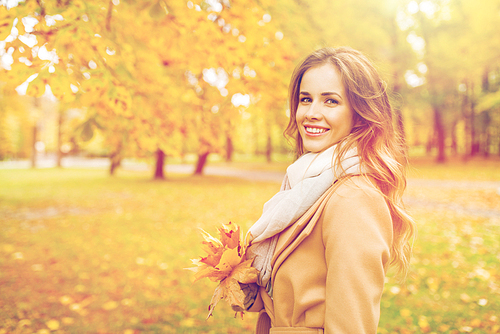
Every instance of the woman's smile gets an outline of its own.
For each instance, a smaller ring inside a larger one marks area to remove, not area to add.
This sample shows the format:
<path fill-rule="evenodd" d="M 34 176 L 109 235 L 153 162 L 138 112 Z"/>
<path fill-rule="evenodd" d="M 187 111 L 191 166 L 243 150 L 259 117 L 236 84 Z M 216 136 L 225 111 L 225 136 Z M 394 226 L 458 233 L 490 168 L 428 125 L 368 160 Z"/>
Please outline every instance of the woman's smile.
<path fill-rule="evenodd" d="M 305 132 L 308 136 L 314 136 L 312 137 L 320 136 L 330 130 L 326 128 L 311 126 L 306 126 L 308 125 L 304 126 Z"/>

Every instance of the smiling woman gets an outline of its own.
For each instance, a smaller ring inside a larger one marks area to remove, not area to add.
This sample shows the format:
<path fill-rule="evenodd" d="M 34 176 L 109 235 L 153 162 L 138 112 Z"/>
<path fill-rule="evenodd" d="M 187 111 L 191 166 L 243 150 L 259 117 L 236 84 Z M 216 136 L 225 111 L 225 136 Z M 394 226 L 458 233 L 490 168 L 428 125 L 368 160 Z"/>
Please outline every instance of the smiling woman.
<path fill-rule="evenodd" d="M 304 74 L 300 87 L 300 96 L 297 112 L 297 125 L 305 150 L 316 153 L 322 151 L 338 142 L 350 133 L 353 125 L 353 118 L 354 114 L 345 95 L 343 84 L 342 84 L 339 71 L 332 64 L 326 64 L 311 69 Z"/>
<path fill-rule="evenodd" d="M 405 167 L 407 163 L 406 149 L 392 126 L 392 111 L 385 84 L 370 61 L 358 51 L 346 47 L 321 49 L 308 56 L 296 67 L 290 83 L 290 121 L 285 133 L 295 140 L 298 159 L 289 166 L 280 191 L 265 204 L 262 216 L 250 229 L 246 238 L 250 244 L 246 256 L 253 259 L 253 265 L 259 272 L 257 283 L 244 288 L 249 297 L 245 306 L 247 310 L 260 312 L 256 333 L 376 333 L 380 315 L 380 302 L 387 270 L 392 263 L 403 276 L 408 269 L 411 250 L 410 243 L 414 233 L 414 224 L 403 208 L 401 197 L 406 185 Z"/>

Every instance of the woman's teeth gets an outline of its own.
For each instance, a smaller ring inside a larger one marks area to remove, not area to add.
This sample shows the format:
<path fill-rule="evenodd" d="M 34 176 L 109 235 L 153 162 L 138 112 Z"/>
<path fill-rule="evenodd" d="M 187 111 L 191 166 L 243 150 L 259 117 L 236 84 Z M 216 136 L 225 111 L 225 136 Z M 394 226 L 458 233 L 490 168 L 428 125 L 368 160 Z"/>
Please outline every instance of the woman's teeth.
<path fill-rule="evenodd" d="M 319 128 L 305 127 L 305 128 L 307 132 L 317 134 L 326 132 L 327 130 L 323 128 Z"/>

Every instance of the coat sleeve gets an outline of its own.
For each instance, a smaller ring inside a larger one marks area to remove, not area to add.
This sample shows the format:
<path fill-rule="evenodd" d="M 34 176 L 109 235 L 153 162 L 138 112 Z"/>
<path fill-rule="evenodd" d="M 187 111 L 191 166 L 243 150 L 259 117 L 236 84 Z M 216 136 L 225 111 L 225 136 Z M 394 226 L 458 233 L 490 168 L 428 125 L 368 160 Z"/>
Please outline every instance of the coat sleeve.
<path fill-rule="evenodd" d="M 341 186 L 329 201 L 323 213 L 323 220 L 322 231 L 327 269 L 326 290 L 325 325 L 325 334 L 342 334 L 346 333 L 371 334 L 376 334 L 380 315 L 380 302 L 384 284 L 385 273 L 390 256 L 390 246 L 392 242 L 392 221 L 387 204 L 383 196 L 374 187 L 358 186 L 352 182 L 348 181 Z"/>

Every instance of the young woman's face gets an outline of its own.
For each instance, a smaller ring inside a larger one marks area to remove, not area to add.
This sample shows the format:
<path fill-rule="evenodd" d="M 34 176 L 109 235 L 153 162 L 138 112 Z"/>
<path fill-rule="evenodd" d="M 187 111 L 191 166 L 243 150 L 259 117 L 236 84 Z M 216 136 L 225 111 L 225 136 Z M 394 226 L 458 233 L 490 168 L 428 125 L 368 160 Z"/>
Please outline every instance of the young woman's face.
<path fill-rule="evenodd" d="M 348 135 L 352 129 L 354 121 L 354 113 L 350 106 L 337 68 L 331 64 L 327 63 L 310 69 L 305 72 L 301 82 L 299 100 L 296 117 L 297 126 L 302 140 L 305 151 L 315 152 L 320 152 L 332 146 Z"/>

